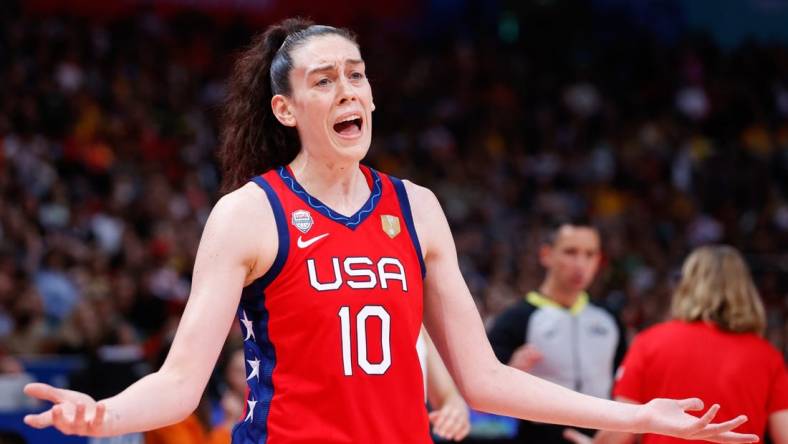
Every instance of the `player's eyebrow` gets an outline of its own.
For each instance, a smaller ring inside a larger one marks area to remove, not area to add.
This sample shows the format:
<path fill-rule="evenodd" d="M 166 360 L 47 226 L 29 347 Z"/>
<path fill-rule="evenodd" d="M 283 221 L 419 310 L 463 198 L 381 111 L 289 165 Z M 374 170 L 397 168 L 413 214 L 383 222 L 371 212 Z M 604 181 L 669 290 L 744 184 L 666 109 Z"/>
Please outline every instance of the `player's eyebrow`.
<path fill-rule="evenodd" d="M 330 63 L 326 63 L 309 69 L 306 74 L 308 76 L 313 74 L 332 70 L 335 68 L 335 64 Z M 344 63 L 351 65 L 357 65 L 364 64 L 364 61 L 361 59 L 347 59 Z"/>

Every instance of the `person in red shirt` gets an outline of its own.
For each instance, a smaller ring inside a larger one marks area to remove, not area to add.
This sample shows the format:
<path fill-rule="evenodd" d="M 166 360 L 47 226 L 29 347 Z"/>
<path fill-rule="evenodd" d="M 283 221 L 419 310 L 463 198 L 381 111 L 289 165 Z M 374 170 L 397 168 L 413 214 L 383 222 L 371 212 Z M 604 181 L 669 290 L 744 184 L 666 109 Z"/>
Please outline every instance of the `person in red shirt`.
<path fill-rule="evenodd" d="M 756 434 L 762 441 L 768 428 L 774 444 L 788 444 L 788 376 L 781 353 L 762 337 L 766 324 L 764 309 L 745 262 L 734 248 L 727 246 L 705 246 L 694 251 L 683 264 L 681 281 L 675 291 L 672 302 L 672 319 L 641 332 L 635 339 L 618 371 L 613 394 L 617 400 L 642 404 L 655 397 L 680 397 L 692 394 L 702 399 L 704 403 L 717 403 L 721 405 L 720 413 L 723 417 L 736 411 L 745 413 L 750 420 L 738 428 L 737 432 Z M 589 443 L 624 444 L 634 442 L 636 435 L 623 433 L 599 432 L 593 440 L 570 431 L 566 436 L 578 444 Z M 677 438 L 647 434 L 642 437 L 642 444 L 666 444 L 686 441 Z"/>
<path fill-rule="evenodd" d="M 54 426 L 68 434 L 107 436 L 155 428 L 181 421 L 196 408 L 234 318 L 241 322 L 248 373 L 246 411 L 232 435 L 235 444 L 318 443 L 431 443 L 416 343 L 422 320 L 464 398 L 472 408 L 496 414 L 589 428 L 656 433 L 729 442 L 754 442 L 757 437 L 729 431 L 747 420 L 741 415 L 718 424 L 711 423 L 720 406 L 712 405 L 700 419 L 685 412 L 705 408 L 699 399 L 658 399 L 636 406 L 581 394 L 499 363 L 488 341 L 482 320 L 461 274 L 451 231 L 437 198 L 430 190 L 361 165 L 371 143 L 374 101 L 359 47 L 351 32 L 294 18 L 269 27 L 239 58 L 229 85 L 221 158 L 228 192 L 212 209 L 197 251 L 189 299 L 163 368 L 137 381 L 115 397 L 97 401 L 84 394 L 35 383 L 26 388 L 27 394 L 54 402 L 49 410 L 24 418 L 33 427 Z"/>

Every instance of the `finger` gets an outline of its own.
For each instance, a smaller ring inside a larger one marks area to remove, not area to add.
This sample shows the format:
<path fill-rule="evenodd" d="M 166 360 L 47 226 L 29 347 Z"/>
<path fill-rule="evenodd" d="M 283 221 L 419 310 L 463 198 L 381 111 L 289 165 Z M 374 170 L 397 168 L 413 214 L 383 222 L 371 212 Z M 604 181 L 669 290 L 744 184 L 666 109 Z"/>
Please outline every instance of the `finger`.
<path fill-rule="evenodd" d="M 736 428 L 748 421 L 748 417 L 745 415 L 739 415 L 739 416 L 728 421 L 720 423 L 710 424 L 704 428 L 703 432 L 709 432 L 713 434 L 718 434 L 727 432 L 731 431 Z"/>
<path fill-rule="evenodd" d="M 445 431 L 448 425 L 451 421 L 450 412 L 444 409 L 441 409 L 440 412 L 441 413 L 434 423 L 434 428 L 441 431 L 441 433 L 445 434 Z"/>
<path fill-rule="evenodd" d="M 469 434 L 471 430 L 470 422 L 468 421 L 462 421 L 462 426 L 458 433 L 454 436 L 456 441 L 460 441 L 467 437 Z"/>
<path fill-rule="evenodd" d="M 720 407 L 718 404 L 714 404 L 698 421 L 693 427 L 696 427 L 699 431 L 705 429 L 711 422 L 714 418 L 718 412 Z"/>
<path fill-rule="evenodd" d="M 459 420 L 455 422 L 454 421 L 450 435 L 448 439 L 455 441 L 460 441 L 466 437 L 470 431 L 470 426 L 468 422 L 463 420 Z"/>
<path fill-rule="evenodd" d="M 52 422 L 55 427 L 65 434 L 71 434 L 72 430 L 70 422 L 65 419 L 63 409 L 61 405 L 55 405 L 52 409 Z"/>
<path fill-rule="evenodd" d="M 453 433 L 450 429 L 446 427 L 442 427 L 440 430 L 436 431 L 436 435 L 444 440 L 452 440 Z"/>
<path fill-rule="evenodd" d="M 37 414 L 29 414 L 24 417 L 24 423 L 30 426 L 35 428 L 40 429 L 47 427 L 52 426 L 52 414 L 51 409 L 44 412 Z"/>
<path fill-rule="evenodd" d="M 84 432 L 85 426 L 86 426 L 85 417 L 86 406 L 82 403 L 77 403 L 76 408 L 75 414 L 72 422 L 72 426 L 74 430 L 78 433 Z"/>
<path fill-rule="evenodd" d="M 104 418 L 106 411 L 106 405 L 103 403 L 98 403 L 95 412 L 94 417 L 90 425 L 90 427 L 94 429 L 98 429 L 103 426 Z"/>
<path fill-rule="evenodd" d="M 456 411 L 449 410 L 444 417 L 442 425 L 441 424 L 443 436 L 447 439 L 451 439 L 458 429 L 459 423 L 459 418 Z"/>
<path fill-rule="evenodd" d="M 743 434 L 732 432 L 728 432 L 709 438 L 705 438 L 706 441 L 714 442 L 719 443 L 752 443 L 760 441 L 758 435 L 752 434 Z"/>
<path fill-rule="evenodd" d="M 738 417 L 722 423 L 710 424 L 703 428 L 702 430 L 695 434 L 695 436 L 712 436 L 728 432 L 738 427 L 747 421 L 749 419 L 744 415 L 739 415 Z"/>
<path fill-rule="evenodd" d="M 592 443 L 592 439 L 584 434 L 574 429 L 566 428 L 563 432 L 563 437 L 567 440 L 576 444 L 588 444 Z"/>
<path fill-rule="evenodd" d="M 444 428 L 442 426 L 440 427 L 433 427 L 433 434 L 444 440 L 447 440 L 448 438 L 447 434 Z"/>
<path fill-rule="evenodd" d="M 26 395 L 55 403 L 58 403 L 62 401 L 62 391 L 46 384 L 40 383 L 30 383 L 25 386 L 23 390 Z"/>
<path fill-rule="evenodd" d="M 442 414 L 439 418 L 434 425 L 434 430 L 437 435 L 443 438 L 446 438 L 449 432 L 451 423 L 451 418 L 446 414 Z"/>
<path fill-rule="evenodd" d="M 433 432 L 436 433 L 437 428 L 438 430 L 438 425 L 441 420 L 442 422 L 443 412 L 440 410 L 434 410 L 436 411 L 429 412 L 428 417 L 433 429 Z"/>
<path fill-rule="evenodd" d="M 678 403 L 681 408 L 686 411 L 699 411 L 704 409 L 704 404 L 702 400 L 698 398 L 687 398 L 689 399 L 678 400 Z"/>
<path fill-rule="evenodd" d="M 457 440 L 456 437 L 462 426 L 463 425 L 458 421 L 453 418 L 445 424 L 444 431 L 445 439 L 450 440 Z"/>

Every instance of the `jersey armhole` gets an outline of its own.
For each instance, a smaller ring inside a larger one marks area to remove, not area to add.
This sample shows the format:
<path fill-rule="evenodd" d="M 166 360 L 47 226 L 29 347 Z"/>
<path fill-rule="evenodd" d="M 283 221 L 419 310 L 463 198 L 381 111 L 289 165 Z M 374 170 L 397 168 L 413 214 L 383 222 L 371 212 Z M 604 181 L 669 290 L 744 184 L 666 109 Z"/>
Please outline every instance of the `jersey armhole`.
<path fill-rule="evenodd" d="M 250 180 L 263 189 L 267 196 L 273 211 L 278 237 L 278 250 L 274 261 L 270 269 L 262 276 L 249 286 L 255 285 L 259 290 L 264 290 L 279 274 L 283 268 L 289 253 L 290 239 L 289 231 L 287 225 L 282 204 L 276 193 L 266 179 L 261 176 L 256 176 Z"/>
<path fill-rule="evenodd" d="M 422 278 L 426 277 L 426 269 L 420 244 L 415 228 L 408 196 L 404 184 L 400 179 L 390 176 L 389 177 L 395 189 L 403 216 L 412 242 L 418 258 L 422 274 Z"/>

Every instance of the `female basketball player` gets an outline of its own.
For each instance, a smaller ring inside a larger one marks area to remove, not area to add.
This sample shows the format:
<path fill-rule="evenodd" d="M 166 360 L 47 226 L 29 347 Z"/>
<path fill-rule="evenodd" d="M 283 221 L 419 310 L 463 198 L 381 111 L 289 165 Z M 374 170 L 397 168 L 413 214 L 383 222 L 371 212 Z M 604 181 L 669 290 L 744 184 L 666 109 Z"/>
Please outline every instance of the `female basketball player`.
<path fill-rule="evenodd" d="M 98 402 L 83 394 L 39 384 L 28 385 L 26 393 L 55 403 L 48 411 L 26 417 L 26 423 L 37 428 L 53 425 L 67 434 L 102 436 L 152 429 L 181 420 L 196 407 L 235 315 L 239 317 L 245 338 L 248 392 L 245 412 L 232 434 L 235 443 L 431 443 L 418 360 L 415 346 L 424 313 L 424 323 L 465 399 L 474 409 L 539 421 L 622 431 L 655 433 L 721 442 L 754 442 L 758 437 L 730 432 L 747 420 L 743 415 L 718 424 L 710 423 L 720 407 L 713 405 L 700 419 L 685 412 L 704 409 L 699 399 L 657 399 L 640 406 L 584 396 L 501 364 L 493 354 L 475 305 L 459 271 L 452 235 L 440 205 L 431 191 L 359 165 L 370 145 L 374 104 L 358 45 L 349 31 L 288 19 L 268 29 L 238 60 L 230 87 L 221 156 L 229 192 L 216 205 L 206 225 L 196 258 L 191 294 L 168 357 L 160 370 L 143 378 L 116 396 Z"/>

